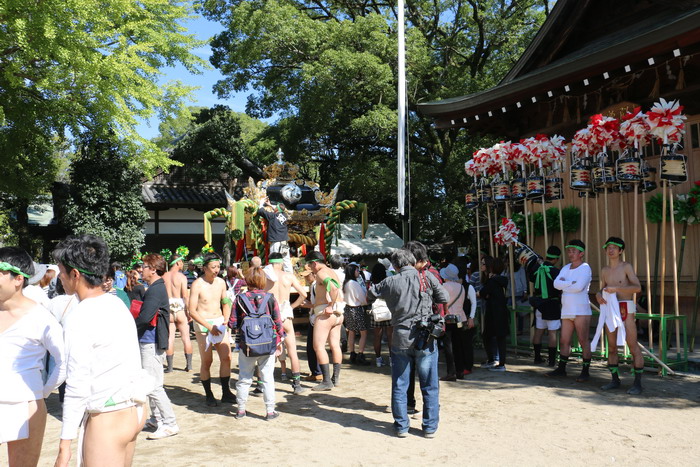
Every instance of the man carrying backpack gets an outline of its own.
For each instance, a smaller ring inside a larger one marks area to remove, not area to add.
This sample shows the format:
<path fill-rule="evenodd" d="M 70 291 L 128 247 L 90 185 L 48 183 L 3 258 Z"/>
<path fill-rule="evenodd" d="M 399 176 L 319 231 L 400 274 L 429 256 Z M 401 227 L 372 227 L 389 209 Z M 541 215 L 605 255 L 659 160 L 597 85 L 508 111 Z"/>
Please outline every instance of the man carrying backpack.
<path fill-rule="evenodd" d="M 239 294 L 236 298 L 234 309 L 231 314 L 228 325 L 233 330 L 237 330 L 240 339 L 239 364 L 239 380 L 236 386 L 238 407 L 235 417 L 239 419 L 246 417 L 246 405 L 256 363 L 259 367 L 263 389 L 263 397 L 266 407 L 266 421 L 278 418 L 279 413 L 275 411 L 275 397 L 274 376 L 275 356 L 281 354 L 281 345 L 284 338 L 283 324 L 277 302 L 272 294 L 264 291 L 266 283 L 266 276 L 261 267 L 249 268 L 245 278 L 248 288 L 247 292 Z"/>

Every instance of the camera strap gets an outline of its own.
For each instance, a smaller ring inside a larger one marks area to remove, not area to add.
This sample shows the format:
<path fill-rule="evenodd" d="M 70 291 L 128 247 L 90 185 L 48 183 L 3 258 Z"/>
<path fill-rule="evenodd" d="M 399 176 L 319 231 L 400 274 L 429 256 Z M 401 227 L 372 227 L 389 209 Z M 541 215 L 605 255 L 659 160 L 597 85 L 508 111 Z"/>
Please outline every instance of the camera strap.
<path fill-rule="evenodd" d="M 464 288 L 463 284 L 460 284 L 460 289 L 459 293 L 455 299 L 452 302 L 447 305 L 447 310 L 449 311 L 450 308 L 458 301 L 462 294 L 464 290 Z"/>

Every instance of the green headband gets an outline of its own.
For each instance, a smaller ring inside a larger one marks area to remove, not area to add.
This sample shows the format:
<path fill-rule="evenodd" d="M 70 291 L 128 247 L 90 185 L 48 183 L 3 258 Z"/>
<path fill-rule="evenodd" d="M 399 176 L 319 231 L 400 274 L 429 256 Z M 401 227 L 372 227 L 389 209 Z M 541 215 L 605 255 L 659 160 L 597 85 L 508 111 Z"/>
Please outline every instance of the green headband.
<path fill-rule="evenodd" d="M 217 261 L 221 261 L 221 259 L 217 257 L 215 257 L 206 261 L 202 260 L 202 264 L 205 265 L 211 263 L 209 262 Z"/>
<path fill-rule="evenodd" d="M 284 261 L 284 259 L 280 258 L 276 258 L 272 259 L 270 259 L 269 258 L 268 263 L 283 263 Z"/>
<path fill-rule="evenodd" d="M 306 263 L 320 262 L 324 262 L 324 260 L 322 259 L 312 259 L 305 262 L 308 262 Z"/>
<path fill-rule="evenodd" d="M 603 247 L 603 249 L 607 248 L 607 246 L 612 245 L 616 246 L 623 250 L 624 248 L 625 247 L 621 244 L 616 242 L 608 241 L 610 242 L 605 243 Z"/>
<path fill-rule="evenodd" d="M 547 254 L 546 257 L 548 259 L 559 259 L 560 257 L 560 255 Z"/>
<path fill-rule="evenodd" d="M 175 256 L 177 257 L 168 264 L 171 266 L 172 266 L 179 261 L 183 260 L 183 258 L 179 256 Z"/>
<path fill-rule="evenodd" d="M 28 278 L 32 277 L 28 274 L 23 272 L 17 267 L 10 264 L 6 262 L 0 262 L 0 271 L 7 271 L 15 274 L 20 275 L 28 279 Z"/>
<path fill-rule="evenodd" d="M 585 249 L 583 247 L 576 245 L 566 245 L 565 248 L 573 248 L 579 250 L 581 252 L 585 252 Z"/>
<path fill-rule="evenodd" d="M 98 274 L 84 270 L 64 262 L 63 264 L 82 273 L 82 274 L 96 276 L 103 276 L 100 274 Z"/>

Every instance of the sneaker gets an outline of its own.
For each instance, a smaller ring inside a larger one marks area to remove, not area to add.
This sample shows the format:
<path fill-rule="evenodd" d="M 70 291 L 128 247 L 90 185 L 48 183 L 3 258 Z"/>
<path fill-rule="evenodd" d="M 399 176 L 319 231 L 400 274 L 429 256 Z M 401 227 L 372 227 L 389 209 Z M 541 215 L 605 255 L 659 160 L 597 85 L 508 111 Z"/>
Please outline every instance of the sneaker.
<path fill-rule="evenodd" d="M 308 382 L 319 382 L 323 380 L 323 376 L 321 374 L 315 375 L 312 374 L 305 377 L 303 379 Z"/>
<path fill-rule="evenodd" d="M 444 376 L 439 378 L 440 381 L 447 381 L 452 382 L 457 380 L 457 376 L 455 375 L 446 375 Z"/>
<path fill-rule="evenodd" d="M 404 438 L 408 437 L 408 431 L 399 431 L 401 432 L 396 432 L 396 436 L 399 438 Z"/>
<path fill-rule="evenodd" d="M 498 365 L 498 362 L 496 361 L 493 361 L 489 362 L 485 362 L 480 365 L 481 368 L 485 369 L 489 369 L 494 367 Z"/>
<path fill-rule="evenodd" d="M 375 360 L 376 367 L 381 367 L 385 365 L 383 358 L 380 356 L 381 357 L 377 357 Z"/>
<path fill-rule="evenodd" d="M 425 432 L 424 430 L 423 435 L 424 437 L 430 439 L 435 438 L 436 434 L 436 432 Z"/>
<path fill-rule="evenodd" d="M 472 370 L 464 370 L 462 374 L 463 377 L 466 376 L 470 375 L 472 372 Z"/>
<path fill-rule="evenodd" d="M 264 391 L 263 390 L 260 386 L 256 386 L 256 388 L 250 393 L 254 396 L 260 396 L 262 395 Z"/>
<path fill-rule="evenodd" d="M 151 433 L 146 439 L 153 440 L 161 439 L 177 435 L 179 432 L 179 427 L 176 425 L 168 427 L 164 426 L 161 427 L 153 433 Z"/>
<path fill-rule="evenodd" d="M 144 430 L 156 431 L 158 429 L 158 425 L 156 421 L 149 419 L 145 422 L 143 429 Z"/>
<path fill-rule="evenodd" d="M 271 411 L 273 412 L 268 412 L 265 418 L 267 421 L 273 420 L 279 417 L 280 415 L 280 413 L 276 411 Z"/>
<path fill-rule="evenodd" d="M 282 372 L 280 381 L 283 383 L 287 383 L 289 380 L 289 378 L 287 374 Z"/>
<path fill-rule="evenodd" d="M 371 364 L 371 362 L 365 357 L 364 353 L 360 353 L 357 355 L 356 362 L 359 365 L 366 366 L 370 366 Z"/>
<path fill-rule="evenodd" d="M 505 365 L 500 365 L 496 366 L 489 368 L 489 371 L 496 372 L 506 372 L 506 368 Z"/>
<path fill-rule="evenodd" d="M 241 419 L 246 417 L 247 414 L 245 410 L 238 410 L 234 417 L 237 419 Z"/>

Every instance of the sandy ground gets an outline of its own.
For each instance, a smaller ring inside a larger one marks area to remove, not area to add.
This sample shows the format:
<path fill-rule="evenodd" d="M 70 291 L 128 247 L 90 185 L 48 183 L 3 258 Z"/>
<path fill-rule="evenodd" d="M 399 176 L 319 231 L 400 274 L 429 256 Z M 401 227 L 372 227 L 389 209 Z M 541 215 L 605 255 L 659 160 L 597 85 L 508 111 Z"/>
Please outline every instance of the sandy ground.
<path fill-rule="evenodd" d="M 261 398 L 251 397 L 248 403 L 248 417 L 239 421 L 233 418 L 234 406 L 206 407 L 197 372 L 189 373 L 179 370 L 166 375 L 166 390 L 173 403 L 181 431 L 179 435 L 158 441 L 147 441 L 145 432 L 139 435 L 134 466 L 210 466 L 250 464 L 259 465 L 547 465 L 696 465 L 700 457 L 700 448 L 694 438 L 700 431 L 700 380 L 697 376 L 661 377 L 648 372 L 644 376 L 644 395 L 629 397 L 624 390 L 607 393 L 598 390 L 610 377 L 602 362 L 593 362 L 591 381 L 583 384 L 573 381 L 581 366 L 577 363 L 571 364 L 568 379 L 554 380 L 544 376 L 547 367 L 531 365 L 530 357 L 510 360 L 507 374 L 477 369 L 463 381 L 440 383 L 441 419 L 437 435 L 433 440 L 421 437 L 420 420 L 413 420 L 409 438 L 394 437 L 390 409 L 390 368 L 343 366 L 340 386 L 330 392 L 293 396 L 290 385 L 278 383 L 276 389 L 280 418 L 270 422 L 264 420 L 264 406 Z M 52 466 L 57 450 L 60 427 L 60 407 L 56 393 L 48 399 L 49 415 L 40 466 Z M 632 378 L 628 368 L 623 367 L 623 389 L 628 388 Z M 182 369 L 184 361 L 179 340 L 175 366 Z M 0 465 L 7 465 L 6 450 L 1 448 Z M 222 389 L 216 385 L 214 391 L 218 396 Z M 234 353 L 234 380 L 237 365 Z M 440 375 L 445 373 L 441 362 Z"/>

